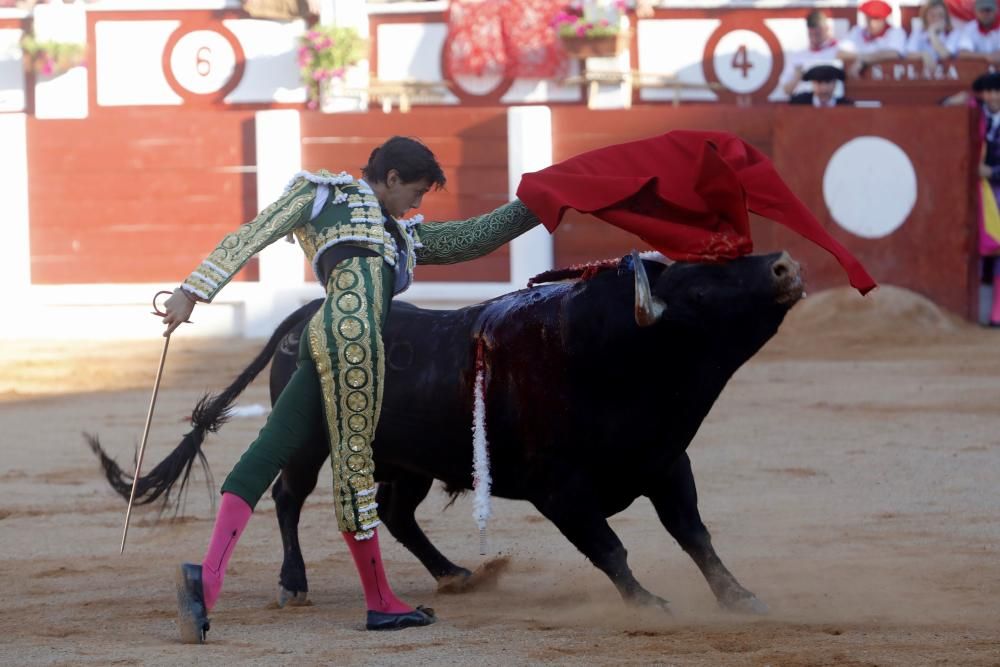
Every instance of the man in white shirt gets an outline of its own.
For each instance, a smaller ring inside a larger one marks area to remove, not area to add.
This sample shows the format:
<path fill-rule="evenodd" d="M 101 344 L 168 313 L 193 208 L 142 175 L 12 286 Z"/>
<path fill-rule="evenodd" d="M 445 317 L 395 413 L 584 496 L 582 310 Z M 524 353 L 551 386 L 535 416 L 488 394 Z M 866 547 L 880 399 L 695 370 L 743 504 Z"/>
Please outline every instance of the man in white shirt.
<path fill-rule="evenodd" d="M 850 31 L 841 46 L 840 57 L 846 61 L 851 61 L 847 72 L 853 77 L 859 76 L 865 67 L 877 63 L 901 58 L 905 51 L 907 37 L 903 29 L 889 24 L 888 18 L 892 12 L 891 6 L 883 0 L 867 0 L 858 7 L 864 18 L 864 25 L 858 24 Z"/>
<path fill-rule="evenodd" d="M 998 19 L 997 0 L 975 0 L 975 20 L 966 24 L 962 30 L 957 43 L 960 58 L 977 59 L 992 64 L 1000 64 L 1000 23 Z"/>
<path fill-rule="evenodd" d="M 810 67 L 817 64 L 829 64 L 835 62 L 840 48 L 837 41 L 832 35 L 831 21 L 822 10 L 811 10 L 805 19 L 807 30 L 809 46 L 806 50 L 785 52 L 786 64 L 781 86 L 785 95 L 790 97 L 797 93 L 810 92 L 811 88 L 808 82 L 803 80 L 803 76 Z"/>

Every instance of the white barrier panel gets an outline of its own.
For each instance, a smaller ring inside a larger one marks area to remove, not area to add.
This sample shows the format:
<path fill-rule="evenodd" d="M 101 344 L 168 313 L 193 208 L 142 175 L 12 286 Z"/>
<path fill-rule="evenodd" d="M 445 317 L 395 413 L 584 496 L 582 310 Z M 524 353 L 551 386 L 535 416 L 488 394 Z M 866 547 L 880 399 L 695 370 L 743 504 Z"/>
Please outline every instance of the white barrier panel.
<path fill-rule="evenodd" d="M 28 196 L 27 135 L 27 119 L 24 113 L 0 114 L 0 171 L 0 200 L 3 204 L 3 213 L 0 217 L 3 241 L 0 245 L 0 281 L 6 298 L 21 300 L 30 284 L 29 202 Z M 18 317 L 9 311 L 7 317 L 0 318 L 0 328 Z"/>
<path fill-rule="evenodd" d="M 25 79 L 22 59 L 23 55 L 19 44 L 24 31 L 14 28 L 0 29 L 0 112 L 20 112 L 25 110 Z"/>

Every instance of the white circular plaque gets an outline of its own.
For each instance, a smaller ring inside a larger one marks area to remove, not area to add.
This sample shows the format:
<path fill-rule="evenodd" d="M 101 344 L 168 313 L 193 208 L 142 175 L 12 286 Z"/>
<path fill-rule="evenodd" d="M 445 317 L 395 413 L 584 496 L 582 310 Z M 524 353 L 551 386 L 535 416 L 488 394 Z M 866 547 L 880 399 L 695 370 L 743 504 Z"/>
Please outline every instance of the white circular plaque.
<path fill-rule="evenodd" d="M 715 72 L 720 83 L 735 93 L 746 94 L 759 90 L 770 78 L 773 66 L 773 60 L 770 48 L 762 36 L 752 30 L 740 29 L 725 34 L 716 45 L 712 56 Z"/>
<path fill-rule="evenodd" d="M 234 73 L 236 65 L 236 54 L 232 46 L 224 36 L 217 32 L 209 30 L 195 30 L 184 35 L 178 40 L 170 54 L 170 65 L 171 71 L 179 85 L 195 94 L 209 94 L 221 90 L 229 81 Z"/>
<path fill-rule="evenodd" d="M 872 239 L 888 236 L 903 224 L 915 205 L 917 194 L 917 180 L 913 165 L 907 155 L 898 145 L 881 137 L 863 136 L 848 141 L 835 151 L 827 165 L 823 179 L 823 197 L 834 221 L 848 231 L 860 237 Z"/>

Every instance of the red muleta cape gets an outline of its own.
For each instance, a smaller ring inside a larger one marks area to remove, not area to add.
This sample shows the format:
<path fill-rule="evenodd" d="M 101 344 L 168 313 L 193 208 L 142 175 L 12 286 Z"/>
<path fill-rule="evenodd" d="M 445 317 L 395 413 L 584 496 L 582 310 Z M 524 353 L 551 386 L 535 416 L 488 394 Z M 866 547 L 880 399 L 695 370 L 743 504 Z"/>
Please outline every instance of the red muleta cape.
<path fill-rule="evenodd" d="M 516 196 L 553 232 L 568 208 L 587 213 L 634 234 L 666 256 L 679 261 L 716 261 L 736 258 L 752 252 L 748 210 L 784 225 L 831 253 L 844 268 L 851 284 L 864 295 L 877 285 L 858 260 L 823 229 L 818 221 L 780 178 L 767 156 L 731 133 L 710 131 L 672 131 L 663 135 L 589 151 L 522 177 Z"/>

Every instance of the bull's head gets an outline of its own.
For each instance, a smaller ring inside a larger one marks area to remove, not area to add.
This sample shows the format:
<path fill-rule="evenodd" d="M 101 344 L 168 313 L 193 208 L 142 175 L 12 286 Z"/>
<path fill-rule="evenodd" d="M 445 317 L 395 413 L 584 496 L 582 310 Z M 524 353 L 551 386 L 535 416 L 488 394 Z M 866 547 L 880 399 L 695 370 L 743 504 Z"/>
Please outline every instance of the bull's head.
<path fill-rule="evenodd" d="M 799 264 L 786 252 L 779 254 L 740 259 L 728 264 L 712 265 L 676 265 L 666 271 L 686 273 L 691 270 L 697 271 L 695 275 L 690 276 L 694 282 L 689 289 L 671 290 L 672 294 L 696 292 L 696 298 L 704 291 L 735 281 L 740 285 L 740 290 L 726 290 L 745 302 L 748 296 L 747 290 L 755 291 L 753 284 L 759 282 L 759 289 L 765 292 L 774 305 L 783 311 L 795 304 L 804 294 Z M 632 250 L 635 284 L 635 321 L 641 328 L 655 324 L 672 308 L 665 299 L 652 289 L 639 254 Z M 741 265 L 747 263 L 759 266 L 763 271 L 759 273 L 755 270 L 746 272 L 753 267 Z M 675 276 L 668 274 L 667 281 L 672 283 Z"/>

